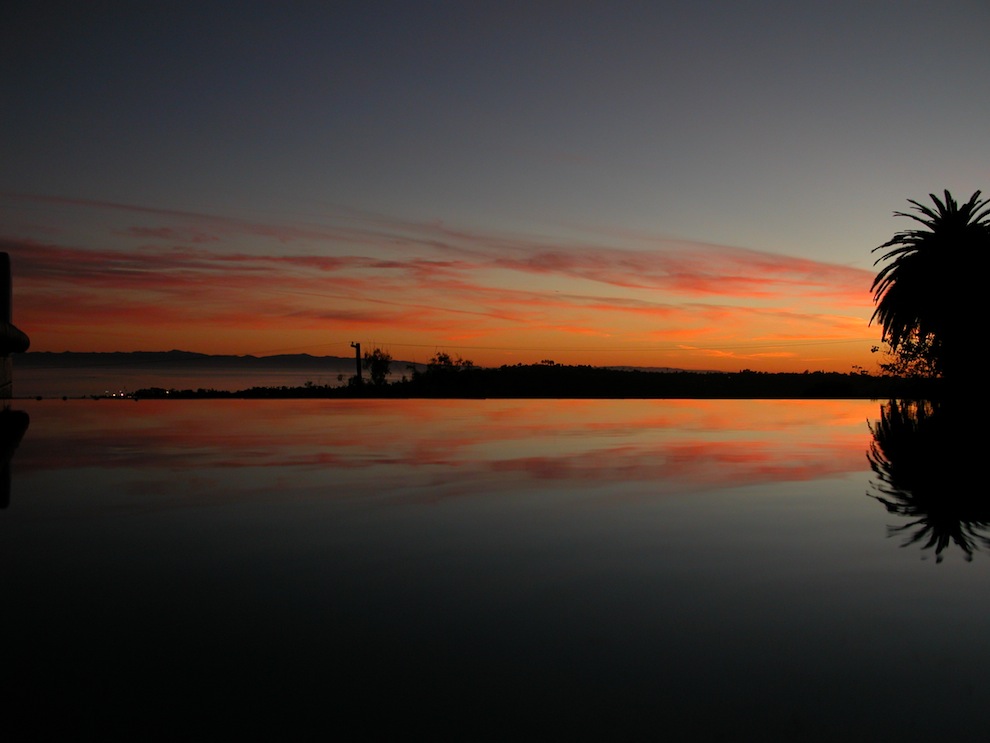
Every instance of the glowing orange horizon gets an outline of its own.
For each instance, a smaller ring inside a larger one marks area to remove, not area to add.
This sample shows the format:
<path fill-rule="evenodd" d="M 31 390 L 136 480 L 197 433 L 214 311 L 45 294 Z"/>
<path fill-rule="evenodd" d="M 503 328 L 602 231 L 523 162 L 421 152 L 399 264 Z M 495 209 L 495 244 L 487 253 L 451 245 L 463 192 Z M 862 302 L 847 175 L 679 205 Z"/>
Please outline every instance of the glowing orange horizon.
<path fill-rule="evenodd" d="M 10 252 L 15 274 L 15 318 L 31 337 L 34 351 L 115 351 L 180 349 L 214 354 L 263 355 L 292 352 L 349 357 L 351 341 L 385 349 L 398 359 L 426 362 L 437 350 L 459 355 L 486 367 L 551 359 L 566 364 L 661 366 L 694 369 L 784 371 L 846 371 L 872 365 L 870 271 L 738 248 L 658 239 L 652 245 L 574 244 L 535 238 L 452 230 L 441 225 L 380 219 L 354 225 L 288 227 L 121 205 L 68 201 L 64 208 L 99 214 L 106 222 L 98 247 L 63 228 L 0 240 L 0 249 Z"/>

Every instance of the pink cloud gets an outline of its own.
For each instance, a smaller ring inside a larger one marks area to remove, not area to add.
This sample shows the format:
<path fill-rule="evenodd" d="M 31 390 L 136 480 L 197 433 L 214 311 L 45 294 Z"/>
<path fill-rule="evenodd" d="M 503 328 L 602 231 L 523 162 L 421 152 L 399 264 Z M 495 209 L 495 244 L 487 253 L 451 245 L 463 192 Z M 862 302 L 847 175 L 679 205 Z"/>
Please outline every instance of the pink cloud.
<path fill-rule="evenodd" d="M 567 337 L 609 339 L 612 343 L 710 346 L 708 352 L 733 358 L 736 352 L 721 347 L 734 338 L 763 343 L 862 338 L 869 309 L 869 272 L 735 247 L 658 240 L 656 249 L 561 243 L 530 237 L 454 229 L 442 223 L 402 221 L 371 215 L 328 226 L 289 226 L 112 203 L 30 197 L 147 220 L 108 230 L 104 246 L 74 245 L 64 239 L 8 237 L 0 242 L 15 264 L 18 323 L 39 328 L 33 348 L 45 349 L 44 329 L 57 326 L 66 338 L 76 322 L 80 339 L 127 326 L 148 326 L 176 336 L 175 347 L 199 324 L 230 328 L 324 332 L 372 329 L 394 339 L 420 343 L 475 339 L 516 348 L 567 345 Z M 791 352 L 763 347 L 748 357 L 770 358 Z"/>

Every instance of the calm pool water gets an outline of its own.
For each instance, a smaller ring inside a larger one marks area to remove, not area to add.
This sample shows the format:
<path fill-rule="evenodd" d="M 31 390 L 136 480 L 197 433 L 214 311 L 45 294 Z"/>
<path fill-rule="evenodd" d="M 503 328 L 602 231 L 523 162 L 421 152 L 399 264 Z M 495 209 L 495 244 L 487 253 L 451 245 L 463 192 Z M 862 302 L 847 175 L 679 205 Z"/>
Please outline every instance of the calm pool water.
<path fill-rule="evenodd" d="M 36 733 L 53 726 L 99 735 L 197 737 L 259 733 L 361 740 L 428 735 L 432 740 L 628 738 L 711 740 L 924 740 L 983 736 L 990 681 L 990 559 L 981 518 L 932 508 L 924 496 L 946 463 L 899 462 L 912 430 L 884 428 L 879 401 L 154 401 L 17 400 L 9 429 L 30 421 L 10 459 L 6 507 L 0 511 L 1 673 L 9 723 L 23 717 Z"/>

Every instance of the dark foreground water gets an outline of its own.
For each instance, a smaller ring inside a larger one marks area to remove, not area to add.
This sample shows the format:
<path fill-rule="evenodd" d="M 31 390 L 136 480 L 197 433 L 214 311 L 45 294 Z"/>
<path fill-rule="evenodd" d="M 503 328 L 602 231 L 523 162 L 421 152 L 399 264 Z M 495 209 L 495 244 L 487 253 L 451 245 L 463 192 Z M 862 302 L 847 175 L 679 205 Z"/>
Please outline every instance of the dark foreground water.
<path fill-rule="evenodd" d="M 31 419 L 10 461 L 10 486 L 0 518 L 0 665 L 7 740 L 27 721 L 29 740 L 52 728 L 105 737 L 196 739 L 271 734 L 287 739 L 397 740 L 425 736 L 433 740 L 937 740 L 984 737 L 990 677 L 990 556 L 979 541 L 983 522 L 964 514 L 931 513 L 905 486 L 897 459 L 911 428 L 878 434 L 881 404 L 867 401 L 97 401 L 16 401 L 5 419 L 11 441 Z M 959 526 L 960 540 L 928 543 Z"/>

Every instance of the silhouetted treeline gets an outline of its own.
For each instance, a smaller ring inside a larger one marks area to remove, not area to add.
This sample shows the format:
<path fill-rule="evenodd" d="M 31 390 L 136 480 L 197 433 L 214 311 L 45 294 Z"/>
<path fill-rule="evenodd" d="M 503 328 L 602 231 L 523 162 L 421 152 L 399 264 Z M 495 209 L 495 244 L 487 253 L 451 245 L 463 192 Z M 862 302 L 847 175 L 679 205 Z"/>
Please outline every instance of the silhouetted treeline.
<path fill-rule="evenodd" d="M 374 385 L 368 383 L 334 387 L 310 384 L 300 387 L 256 387 L 234 392 L 205 389 L 187 390 L 141 389 L 133 395 L 138 398 L 350 398 L 354 397 L 397 398 L 735 398 L 838 398 L 886 399 L 895 398 L 935 399 L 940 395 L 939 380 L 898 378 L 857 373 L 816 372 L 794 373 L 768 373 L 749 371 L 730 373 L 706 372 L 659 372 L 611 369 L 603 367 L 537 364 L 488 368 L 474 367 L 434 368 L 390 384 Z"/>

